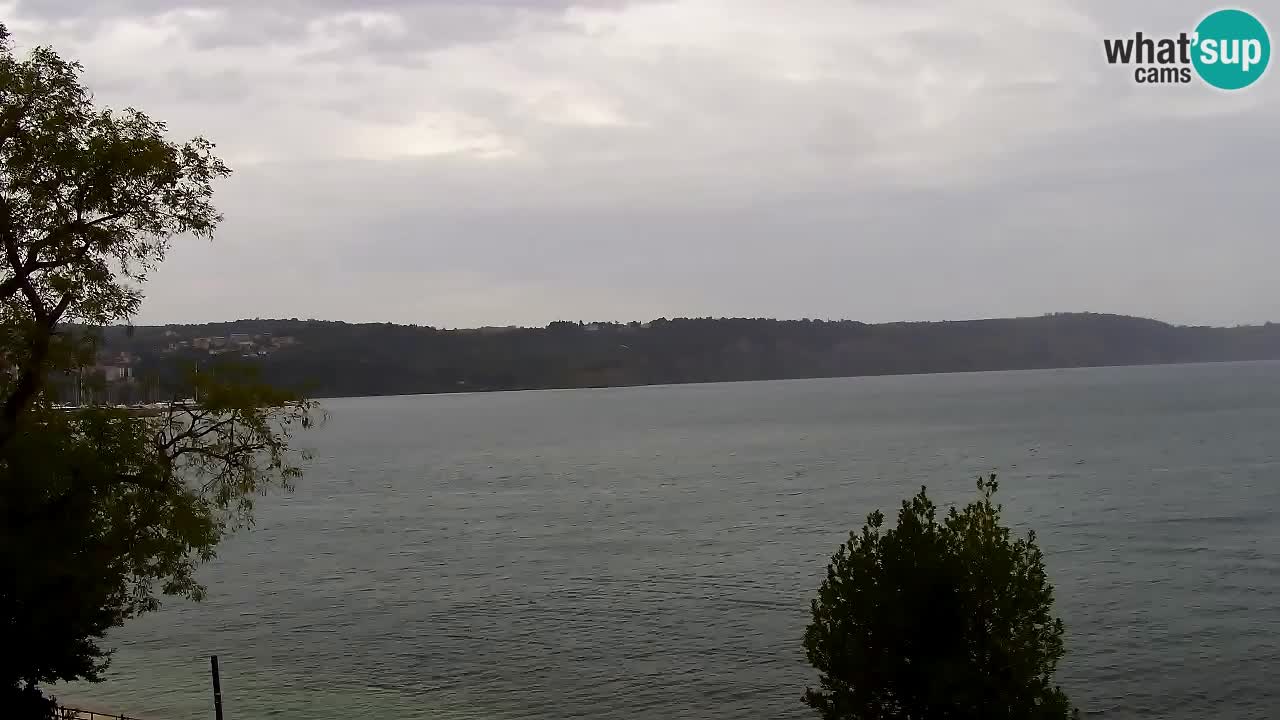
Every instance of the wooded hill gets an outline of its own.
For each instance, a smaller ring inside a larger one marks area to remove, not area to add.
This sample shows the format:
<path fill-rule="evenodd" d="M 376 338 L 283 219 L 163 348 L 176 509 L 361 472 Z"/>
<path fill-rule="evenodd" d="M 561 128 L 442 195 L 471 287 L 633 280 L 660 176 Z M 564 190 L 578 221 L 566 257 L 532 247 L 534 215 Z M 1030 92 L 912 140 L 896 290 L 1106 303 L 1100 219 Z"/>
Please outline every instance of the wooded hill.
<path fill-rule="evenodd" d="M 439 330 L 431 327 L 301 320 L 246 320 L 213 324 L 106 328 L 103 347 L 107 354 L 129 353 L 136 377 L 175 376 L 176 368 L 234 359 L 260 365 L 267 380 L 287 386 L 304 386 L 319 397 L 633 385 L 894 374 L 1269 359 L 1280 359 L 1280 324 L 1226 328 L 1175 326 L 1153 320 L 1113 315 L 1072 313 L 1020 318 L 963 321 L 872 324 L 850 321 L 743 319 L 661 319 L 642 324 L 555 322 L 544 328 L 485 328 L 474 330 Z"/>

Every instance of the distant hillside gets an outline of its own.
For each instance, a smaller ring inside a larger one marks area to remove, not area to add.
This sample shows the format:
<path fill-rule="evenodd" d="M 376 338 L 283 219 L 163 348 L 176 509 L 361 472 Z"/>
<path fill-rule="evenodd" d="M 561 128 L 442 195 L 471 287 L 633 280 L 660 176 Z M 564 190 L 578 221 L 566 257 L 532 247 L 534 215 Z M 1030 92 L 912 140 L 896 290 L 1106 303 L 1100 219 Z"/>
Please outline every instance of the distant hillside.
<path fill-rule="evenodd" d="M 475 330 L 440 330 L 428 327 L 293 320 L 246 320 L 216 324 L 106 329 L 104 349 L 117 360 L 103 361 L 131 365 L 134 376 L 172 376 L 176 367 L 234 357 L 260 365 L 268 379 L 289 386 L 307 386 L 317 397 L 631 385 L 942 372 L 1267 359 L 1280 359 L 1280 324 L 1231 328 L 1181 327 L 1141 318 L 1094 314 L 1055 314 L 1041 317 L 950 322 L 867 324 L 858 322 L 784 321 L 761 319 L 679 319 L 625 324 L 556 322 L 545 328 L 486 328 Z"/>

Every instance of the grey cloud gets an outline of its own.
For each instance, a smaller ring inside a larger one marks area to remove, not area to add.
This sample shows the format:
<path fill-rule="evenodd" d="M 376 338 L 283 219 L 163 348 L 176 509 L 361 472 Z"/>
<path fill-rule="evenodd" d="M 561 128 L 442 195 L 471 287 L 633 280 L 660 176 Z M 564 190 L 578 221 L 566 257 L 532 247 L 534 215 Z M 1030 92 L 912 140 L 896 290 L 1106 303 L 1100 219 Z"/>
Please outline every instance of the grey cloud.
<path fill-rule="evenodd" d="M 32 17 L 64 19 L 88 15 L 107 16 L 152 16 L 183 9 L 254 10 L 262 8 L 265 4 L 257 0 L 99 0 L 93 3 L 86 3 L 81 0 L 23 0 L 18 3 L 19 14 Z M 570 0 L 274 0 L 269 4 L 282 14 L 302 18 L 341 12 L 375 10 L 410 10 L 440 7 L 481 7 L 503 9 L 559 10 L 576 5 L 617 5 L 609 2 L 574 2 Z"/>
<path fill-rule="evenodd" d="M 570 0 L 287 0 L 263 3 L 256 0 L 202 0 L 190 2 L 172 2 L 168 0 L 103 0 L 89 4 L 78 0 L 41 0 L 37 2 L 18 2 L 18 14 L 37 20 L 73 23 L 81 34 L 91 34 L 108 21 L 123 19 L 146 21 L 179 13 L 214 13 L 217 18 L 196 24 L 187 39 L 198 49 L 235 48 L 288 43 L 304 36 L 313 22 L 329 19 L 332 38 L 341 42 L 341 46 L 314 56 L 318 60 L 340 62 L 356 54 L 393 63 L 414 65 L 413 54 L 434 49 L 487 40 L 533 24 L 555 22 L 555 16 L 571 7 L 609 7 L 619 4 L 605 0 L 584 3 Z M 404 25 L 405 33 L 390 33 L 378 28 L 361 28 L 355 14 L 388 13 Z"/>
<path fill-rule="evenodd" d="M 595 4 L 599 27 L 576 24 L 568 2 L 205 2 L 226 10 L 221 22 L 183 25 L 178 59 L 145 63 L 104 33 L 104 18 L 132 17 L 145 26 L 173 5 L 141 1 L 23 4 L 17 13 L 74 57 L 87 52 L 91 79 L 104 98 L 153 110 L 183 132 L 205 132 L 241 163 L 218 197 L 228 219 L 214 245 L 180 243 L 151 286 L 140 322 L 193 321 L 269 315 L 428 323 L 449 326 L 707 314 L 836 317 L 876 320 L 954 318 L 1077 310 L 1136 313 L 1189 324 L 1280 320 L 1280 290 L 1272 280 L 1280 250 L 1269 238 L 1280 211 L 1265 195 L 1275 184 L 1280 153 L 1269 140 L 1280 114 L 1276 71 L 1245 94 L 1222 94 L 1200 87 L 1140 87 L 1101 60 L 1102 36 L 1182 30 L 1203 15 L 1204 7 L 1186 0 L 1160 4 L 987 0 L 963 12 L 944 2 L 861 4 L 804 0 L 790 16 L 776 3 L 742 0 L 730 17 L 703 0 L 651 5 Z M 328 45 L 305 37 L 306 23 L 357 8 L 393 11 L 402 25 L 392 30 L 339 23 Z M 814 27 L 802 14 L 810 9 L 868 22 Z M 713 18 L 705 28 L 679 22 L 682 4 Z M 493 157 L 475 150 L 478 136 L 497 138 Z"/>

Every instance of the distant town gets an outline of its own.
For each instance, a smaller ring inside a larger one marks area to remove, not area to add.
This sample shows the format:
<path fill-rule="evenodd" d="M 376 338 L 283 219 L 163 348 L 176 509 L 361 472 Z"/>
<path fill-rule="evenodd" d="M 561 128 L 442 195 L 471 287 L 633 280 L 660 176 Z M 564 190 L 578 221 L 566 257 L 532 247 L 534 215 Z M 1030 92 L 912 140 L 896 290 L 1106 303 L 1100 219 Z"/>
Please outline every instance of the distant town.
<path fill-rule="evenodd" d="M 278 351 L 299 344 L 294 336 L 266 333 L 229 333 L 225 335 L 205 335 L 189 336 L 177 330 L 165 329 L 162 336 L 163 341 L 140 350 L 121 350 L 113 348 L 110 342 L 97 353 L 94 363 L 81 369 L 78 373 L 64 373 L 63 377 L 50 379 L 55 398 L 61 404 L 74 405 L 97 404 L 136 404 L 167 399 L 173 391 L 164 389 L 147 370 L 158 370 L 156 356 L 171 360 L 222 356 L 226 359 L 236 358 L 250 360 L 265 358 Z M 153 373 L 158 377 L 164 373 Z"/>
<path fill-rule="evenodd" d="M 264 357 L 279 349 L 297 344 L 293 336 L 274 336 L 267 334 L 234 333 L 224 336 L 196 337 L 182 340 L 180 332 L 171 329 L 164 332 L 164 337 L 171 340 L 161 352 L 167 354 L 177 353 L 189 350 L 205 351 L 210 355 L 219 355 L 229 353 L 239 354 L 243 357 Z"/>

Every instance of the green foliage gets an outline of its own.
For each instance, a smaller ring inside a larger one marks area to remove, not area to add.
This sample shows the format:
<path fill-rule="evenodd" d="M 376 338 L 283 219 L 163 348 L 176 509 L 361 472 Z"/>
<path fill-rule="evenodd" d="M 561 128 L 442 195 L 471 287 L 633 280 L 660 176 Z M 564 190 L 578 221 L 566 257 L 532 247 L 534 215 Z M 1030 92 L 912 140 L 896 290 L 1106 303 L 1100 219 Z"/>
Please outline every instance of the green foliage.
<path fill-rule="evenodd" d="M 0 447 L 14 435 L 18 418 L 39 392 L 52 360 L 51 352 L 59 322 L 105 324 L 131 317 L 142 299 L 140 284 L 163 258 L 171 238 L 182 233 L 208 238 L 221 218 L 212 204 L 212 183 L 231 171 L 213 154 L 213 144 L 200 137 L 178 144 L 165 138 L 165 125 L 132 108 L 121 112 L 95 108 L 90 91 L 80 83 L 81 65 L 65 60 L 49 47 L 38 47 L 25 58 L 16 57 L 7 45 L 0 47 L 0 250 L 4 271 L 0 281 L 1 353 L 14 373 L 0 412 Z"/>
<path fill-rule="evenodd" d="M 209 557 L 219 532 L 208 501 L 198 496 L 174 475 L 166 473 L 153 448 L 148 424 L 117 411 L 91 409 L 77 413 L 33 410 L 31 431 L 20 433 L 6 450 L 0 470 L 0 511 L 5 519 L 0 544 L 0 606 L 6 618 L 21 619 L 6 629 L 6 641 L 31 650 L 4 657 L 4 679 L 19 678 L 31 684 L 77 679 L 98 680 L 104 655 L 95 642 L 107 629 L 157 605 L 151 587 L 159 580 L 170 593 L 198 596 L 199 589 L 192 576 L 195 562 Z"/>
<path fill-rule="evenodd" d="M 807 689 L 803 701 L 828 720 L 918 720 L 942 718 L 957 720 L 1042 720 L 1073 717 L 1074 710 L 1052 679 L 1063 652 L 1063 623 L 1052 616 L 1052 590 L 1033 531 L 1018 539 L 1001 522 L 1001 507 L 992 501 L 998 486 L 994 475 L 978 481 L 979 499 L 959 510 L 952 508 L 941 522 L 924 489 L 901 506 L 896 528 L 884 529 L 884 514 L 872 512 L 860 534 L 854 533 L 833 557 L 817 598 L 812 603 L 812 621 L 803 638 L 809 662 L 820 671 L 820 689 Z"/>
<path fill-rule="evenodd" d="M 109 657 L 99 643 L 109 629 L 157 607 L 163 595 L 200 599 L 205 593 L 194 574 L 228 532 L 252 519 L 253 498 L 275 487 L 289 487 L 306 455 L 290 449 L 294 431 L 322 419 L 316 404 L 262 382 L 256 369 L 219 365 L 184 380 L 199 402 L 174 402 L 149 414 L 101 407 L 67 411 L 53 407 L 48 378 L 81 373 L 98 349 L 97 337 L 83 326 L 128 321 L 142 299 L 141 285 L 176 235 L 209 236 L 220 219 L 212 204 L 212 183 L 230 172 L 203 138 L 177 144 L 165 139 L 165 126 L 134 109 L 118 112 L 94 108 L 90 92 L 79 82 L 80 66 L 43 47 L 20 59 L 6 45 L 0 46 L 0 549 L 0 705 L 11 718 L 45 718 L 51 709 L 40 688 L 59 681 L 99 679 Z M 9 36 L 0 24 L 0 43 Z"/>
<path fill-rule="evenodd" d="M 210 406 L 171 406 L 162 416 L 148 417 L 110 408 L 88 408 L 74 413 L 35 406 L 23 420 L 29 424 L 5 449 L 0 471 L 0 614 L 5 621 L 0 633 L 5 646 L 31 648 L 25 652 L 0 655 L 0 678 L 32 685 L 77 679 L 98 680 L 107 656 L 97 643 L 108 629 L 159 606 L 158 593 L 200 600 L 205 591 L 195 578 L 196 565 L 213 557 L 215 546 L 230 530 L 251 519 L 252 497 L 298 477 L 297 456 L 287 451 L 292 427 L 310 425 L 317 417 L 313 403 L 279 394 L 249 382 L 241 387 L 212 375 L 201 383 L 215 399 Z"/>
<path fill-rule="evenodd" d="M 302 473 L 296 461 L 309 459 L 309 453 L 290 451 L 295 430 L 309 428 L 325 418 L 317 404 L 263 382 L 257 367 L 225 362 L 190 375 L 190 382 L 199 403 L 169 403 L 163 416 L 153 424 L 155 446 L 170 466 L 167 470 L 198 486 L 201 492 L 215 507 L 233 514 L 238 523 L 252 520 L 253 498 L 276 486 L 287 490 Z"/>

